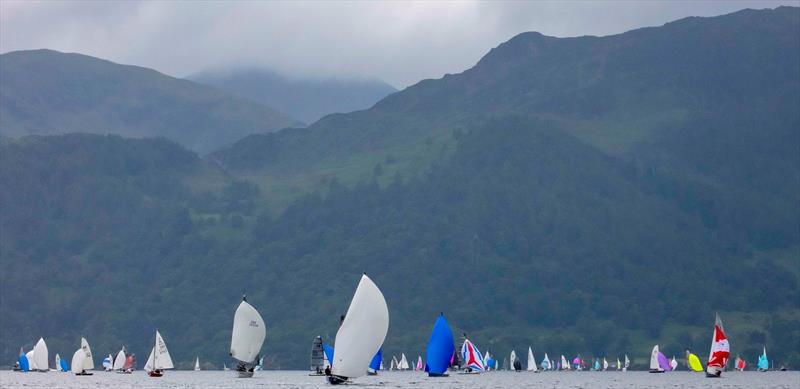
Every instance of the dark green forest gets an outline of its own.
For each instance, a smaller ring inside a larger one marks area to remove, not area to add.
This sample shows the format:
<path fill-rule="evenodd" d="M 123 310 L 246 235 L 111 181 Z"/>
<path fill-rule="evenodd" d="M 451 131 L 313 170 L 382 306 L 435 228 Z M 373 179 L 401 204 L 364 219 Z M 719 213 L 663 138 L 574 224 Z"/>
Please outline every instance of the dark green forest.
<path fill-rule="evenodd" d="M 52 353 L 69 353 L 85 335 L 97 356 L 114 352 L 123 344 L 143 356 L 156 328 L 162 333 L 178 366 L 188 368 L 196 356 L 218 368 L 227 357 L 233 313 L 243 292 L 267 321 L 266 368 L 305 368 L 313 336 L 333 337 L 361 273 L 367 271 L 386 296 L 391 315 L 385 354 L 421 354 L 437 313 L 443 310 L 456 333 L 467 332 L 480 348 L 500 355 L 532 346 L 537 355 L 631 356 L 635 367 L 644 367 L 653 343 L 680 359 L 687 347 L 702 355 L 708 350 L 715 311 L 723 317 L 733 353 L 754 361 L 764 345 L 775 363 L 800 368 L 800 96 L 800 9 L 783 7 L 775 10 L 745 11 L 714 18 L 692 18 L 610 37 L 554 38 L 525 32 L 492 50 L 470 71 L 420 83 L 388 97 L 368 111 L 326 117 L 309 128 L 249 137 L 203 157 L 167 139 L 129 139 L 113 135 L 70 134 L 0 139 L 0 304 L 0 359 L 12 361 L 21 345 L 28 349 L 43 335 Z"/>

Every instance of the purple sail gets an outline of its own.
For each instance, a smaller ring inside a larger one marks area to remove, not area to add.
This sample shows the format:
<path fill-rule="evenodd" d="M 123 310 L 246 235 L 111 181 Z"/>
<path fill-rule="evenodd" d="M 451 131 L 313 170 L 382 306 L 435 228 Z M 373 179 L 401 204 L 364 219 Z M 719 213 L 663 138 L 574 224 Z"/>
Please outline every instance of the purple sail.
<path fill-rule="evenodd" d="M 672 369 L 669 361 L 663 353 L 659 352 L 658 353 L 657 357 L 658 361 L 659 367 L 665 371 L 671 371 Z"/>

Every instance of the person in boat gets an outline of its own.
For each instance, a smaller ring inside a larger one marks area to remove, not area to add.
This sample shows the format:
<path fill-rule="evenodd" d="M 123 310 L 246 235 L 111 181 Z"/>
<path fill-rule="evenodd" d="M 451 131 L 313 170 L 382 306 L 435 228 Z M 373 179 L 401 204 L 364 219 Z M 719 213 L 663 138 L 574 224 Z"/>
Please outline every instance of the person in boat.
<path fill-rule="evenodd" d="M 327 376 L 331 376 L 331 366 L 329 365 L 330 366 L 326 366 L 324 373 Z"/>

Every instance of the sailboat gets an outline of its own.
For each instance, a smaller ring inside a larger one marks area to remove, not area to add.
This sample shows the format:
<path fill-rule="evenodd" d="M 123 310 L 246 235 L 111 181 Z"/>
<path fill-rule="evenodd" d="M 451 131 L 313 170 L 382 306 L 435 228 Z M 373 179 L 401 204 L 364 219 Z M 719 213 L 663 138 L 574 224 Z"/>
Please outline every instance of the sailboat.
<path fill-rule="evenodd" d="M 689 368 L 689 370 L 696 372 L 701 372 L 703 371 L 703 367 L 698 357 L 693 353 L 692 353 L 688 350 L 686 350 L 687 358 L 687 364 Z"/>
<path fill-rule="evenodd" d="M 117 355 L 113 362 L 112 366 L 112 370 L 116 371 L 116 372 L 120 373 L 124 371 L 125 364 L 127 360 L 126 354 L 123 347 L 117 354 Z"/>
<path fill-rule="evenodd" d="M 33 363 L 31 371 L 42 372 L 49 372 L 49 354 L 47 346 L 43 338 L 40 338 L 35 345 L 32 351 L 32 357 Z"/>
<path fill-rule="evenodd" d="M 377 375 L 379 370 L 382 370 L 382 346 L 374 356 L 370 362 L 367 372 L 368 375 Z"/>
<path fill-rule="evenodd" d="M 572 362 L 573 366 L 576 371 L 580 371 L 583 370 L 583 366 L 582 361 L 579 355 L 575 357 Z"/>
<path fill-rule="evenodd" d="M 321 336 L 316 336 L 312 342 L 311 354 L 310 359 L 310 371 L 312 371 L 311 375 L 323 375 L 325 367 L 325 355 L 323 347 L 323 341 Z"/>
<path fill-rule="evenodd" d="M 765 346 L 764 346 L 762 355 L 759 356 L 757 364 L 757 370 L 760 372 L 765 372 L 769 370 L 769 362 L 768 360 Z"/>
<path fill-rule="evenodd" d="M 616 365 L 616 370 L 621 370 L 622 366 L 620 359 L 617 356 Z"/>
<path fill-rule="evenodd" d="M 422 371 L 423 369 L 423 365 L 421 356 L 418 356 L 418 359 L 415 368 L 416 371 Z"/>
<path fill-rule="evenodd" d="M 601 365 L 599 359 L 595 359 L 593 366 L 593 370 L 596 371 L 602 370 L 601 369 Z"/>
<path fill-rule="evenodd" d="M 561 357 L 560 366 L 562 370 L 571 370 L 570 364 L 567 361 L 564 355 L 562 353 Z"/>
<path fill-rule="evenodd" d="M 223 371 L 230 371 L 230 370 L 224 362 L 223 365 Z"/>
<path fill-rule="evenodd" d="M 395 370 L 399 369 L 399 364 L 396 358 L 396 356 L 392 356 L 392 359 L 390 365 L 390 370 L 394 371 Z"/>
<path fill-rule="evenodd" d="M 410 368 L 409 364 L 406 357 L 404 353 L 401 353 L 401 358 L 398 365 L 398 369 L 401 370 L 409 370 Z"/>
<path fill-rule="evenodd" d="M 678 366 L 678 363 L 674 355 L 673 356 L 669 363 L 670 363 L 671 371 L 675 371 Z"/>
<path fill-rule="evenodd" d="M 201 370 L 199 362 L 199 357 L 196 357 L 196 359 L 194 367 L 194 371 L 199 371 Z"/>
<path fill-rule="evenodd" d="M 468 373 L 479 373 L 485 369 L 485 364 L 482 356 L 479 351 L 477 347 L 465 337 L 465 340 L 462 346 L 461 355 L 464 361 L 467 374 Z"/>
<path fill-rule="evenodd" d="M 551 361 L 550 361 L 547 353 L 546 352 L 544 358 L 542 361 L 540 367 L 541 367 L 543 371 L 550 370 L 552 370 L 552 365 Z"/>
<path fill-rule="evenodd" d="M 92 356 L 91 349 L 86 339 L 82 337 L 81 340 L 81 347 L 73 355 L 71 363 L 72 371 L 78 376 L 88 376 L 93 374 L 90 370 L 94 369 L 93 357 Z"/>
<path fill-rule="evenodd" d="M 712 378 L 716 378 L 720 377 L 722 372 L 726 365 L 730 352 L 730 346 L 724 331 L 722 321 L 718 314 L 716 314 L 714 330 L 712 337 L 712 341 L 709 358 L 706 371 L 706 376 Z"/>
<path fill-rule="evenodd" d="M 135 359 L 135 354 L 130 354 L 132 355 L 127 355 L 123 368 L 122 372 L 126 374 L 130 374 L 134 371 L 136 362 Z"/>
<path fill-rule="evenodd" d="M 515 352 L 515 350 L 512 350 L 510 354 L 509 361 L 511 369 L 515 370 L 516 371 L 522 370 L 521 369 L 521 363 L 520 365 L 520 369 L 518 370 L 516 368 L 518 363 L 517 356 Z"/>
<path fill-rule="evenodd" d="M 539 371 L 531 347 L 529 347 L 528 351 L 527 366 L 526 366 L 528 371 L 538 372 Z"/>
<path fill-rule="evenodd" d="M 626 372 L 630 365 L 630 361 L 626 353 L 624 356 L 624 363 L 622 371 L 625 372 Z"/>
<path fill-rule="evenodd" d="M 745 360 L 741 358 L 741 357 L 737 355 L 736 361 L 735 364 L 735 368 L 740 371 L 744 371 L 746 364 Z"/>
<path fill-rule="evenodd" d="M 111 354 L 110 354 L 105 358 L 103 359 L 102 364 L 103 367 L 106 372 L 109 372 L 113 370 L 113 358 Z"/>
<path fill-rule="evenodd" d="M 606 358 L 605 357 L 603 358 L 602 371 L 607 371 L 609 364 Z"/>
<path fill-rule="evenodd" d="M 434 325 L 426 350 L 427 371 L 429 377 L 444 377 L 448 376 L 447 371 L 453 359 L 455 349 L 453 336 L 448 323 L 445 318 L 443 313 L 440 313 Z"/>
<path fill-rule="evenodd" d="M 245 294 L 235 313 L 233 325 L 230 352 L 230 356 L 238 360 L 236 368 L 238 378 L 249 378 L 253 376 L 255 369 L 254 362 L 259 361 L 259 353 L 266 336 L 266 327 L 262 317 L 254 307 L 247 302 Z"/>
<path fill-rule="evenodd" d="M 163 370 L 174 368 L 169 352 L 163 339 L 159 331 L 156 330 L 154 346 L 145 364 L 144 369 L 150 377 L 159 377 L 163 376 Z"/>
<path fill-rule="evenodd" d="M 328 379 L 331 384 L 340 384 L 345 382 L 350 378 L 360 377 L 365 374 L 371 360 L 381 347 L 388 331 L 389 321 L 388 307 L 381 291 L 369 277 L 364 272 L 356 289 L 347 312 L 336 335 L 335 344 L 335 354 L 331 374 Z"/>
<path fill-rule="evenodd" d="M 655 345 L 652 350 L 650 359 L 649 370 L 650 373 L 662 373 L 666 371 L 659 363 L 659 357 L 664 355 L 660 353 L 658 345 Z"/>

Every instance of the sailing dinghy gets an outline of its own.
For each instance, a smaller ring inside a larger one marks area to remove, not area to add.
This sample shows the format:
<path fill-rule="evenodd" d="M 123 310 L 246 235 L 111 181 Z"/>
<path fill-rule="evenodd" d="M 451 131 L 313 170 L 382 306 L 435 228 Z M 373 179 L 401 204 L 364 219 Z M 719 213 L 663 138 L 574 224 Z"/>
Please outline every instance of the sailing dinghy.
<path fill-rule="evenodd" d="M 389 321 L 388 307 L 382 293 L 370 278 L 364 273 L 361 278 L 346 314 L 337 333 L 334 344 L 335 350 L 334 360 L 332 364 L 331 374 L 327 380 L 332 384 L 341 384 L 352 378 L 363 376 L 366 372 L 372 359 L 381 347 L 388 331 Z"/>
<path fill-rule="evenodd" d="M 117 354 L 115 358 L 111 369 L 117 372 L 120 373 L 124 371 L 124 368 L 127 358 L 123 347 Z"/>
<path fill-rule="evenodd" d="M 745 360 L 741 358 L 741 357 L 737 355 L 736 361 L 735 364 L 735 368 L 741 372 L 742 371 L 744 371 L 746 364 Z"/>
<path fill-rule="evenodd" d="M 86 339 L 82 337 L 81 340 L 81 347 L 73 355 L 71 363 L 72 371 L 78 376 L 89 376 L 94 374 L 90 370 L 94 369 L 93 357 L 92 356 L 91 349 Z"/>
<path fill-rule="evenodd" d="M 156 330 L 154 346 L 145 364 L 144 369 L 150 377 L 163 377 L 163 370 L 174 368 L 169 352 L 163 339 L 158 330 Z"/>
<path fill-rule="evenodd" d="M 768 360 L 765 346 L 764 346 L 762 355 L 760 355 L 757 364 L 757 370 L 760 372 L 765 372 L 769 370 L 769 362 Z"/>
<path fill-rule="evenodd" d="M 649 370 L 650 373 L 664 373 L 665 369 L 660 365 L 659 357 L 664 355 L 660 353 L 658 345 L 655 345 L 652 350 L 650 359 Z"/>
<path fill-rule="evenodd" d="M 256 309 L 246 301 L 246 294 L 242 300 L 235 313 L 231 341 L 230 356 L 238 360 L 236 368 L 238 378 L 249 378 L 253 376 L 255 369 L 254 362 L 260 361 L 259 356 L 260 351 L 266 336 L 266 327 L 262 317 Z"/>
<path fill-rule="evenodd" d="M 325 362 L 326 361 L 325 354 L 323 347 L 323 341 L 321 336 L 316 336 L 312 343 L 310 362 L 310 370 L 312 373 L 308 374 L 314 376 L 314 375 L 318 376 L 323 375 L 326 367 Z"/>
<path fill-rule="evenodd" d="M 109 354 L 108 357 L 104 358 L 102 362 L 102 367 L 103 365 L 105 372 L 109 372 L 113 370 L 113 358 L 111 354 Z"/>
<path fill-rule="evenodd" d="M 375 355 L 370 362 L 367 372 L 368 375 L 377 375 L 379 370 L 382 370 L 382 347 Z"/>
<path fill-rule="evenodd" d="M 521 363 L 518 361 L 517 356 L 515 350 L 512 350 L 510 354 L 509 361 L 510 367 L 515 371 L 520 371 L 521 369 Z M 519 366 L 519 369 L 516 368 Z"/>
<path fill-rule="evenodd" d="M 34 368 L 31 369 L 31 371 L 44 372 L 49 372 L 49 354 L 47 346 L 42 337 L 37 342 L 33 349 L 33 364 Z"/>
<path fill-rule="evenodd" d="M 452 333 L 448 323 L 441 312 L 434 325 L 426 350 L 426 365 L 429 377 L 448 377 L 447 371 L 450 366 L 454 356 L 454 341 Z"/>
<path fill-rule="evenodd" d="M 531 346 L 528 350 L 527 367 L 527 371 L 532 371 L 538 373 L 538 369 Z"/>
<path fill-rule="evenodd" d="M 482 356 L 476 346 L 466 338 L 461 348 L 461 354 L 465 364 L 466 373 L 479 373 L 485 369 L 485 364 Z"/>
<path fill-rule="evenodd" d="M 552 365 L 551 361 L 550 361 L 547 353 L 546 352 L 544 358 L 542 361 L 540 366 L 544 371 L 548 370 L 552 370 Z"/>
<path fill-rule="evenodd" d="M 194 371 L 199 371 L 201 370 L 199 362 L 199 357 L 196 357 L 196 359 L 194 367 Z"/>
<path fill-rule="evenodd" d="M 606 358 L 605 357 L 603 358 L 602 371 L 607 371 L 609 364 Z"/>
<path fill-rule="evenodd" d="M 692 353 L 688 350 L 686 351 L 687 357 L 687 364 L 689 368 L 689 370 L 696 372 L 702 372 L 703 370 L 702 364 L 696 354 Z"/>
<path fill-rule="evenodd" d="M 624 364 L 622 370 L 624 372 L 626 372 L 630 365 L 630 361 L 626 353 L 624 356 Z"/>
<path fill-rule="evenodd" d="M 725 367 L 730 353 L 730 346 L 723 328 L 722 321 L 717 313 L 715 320 L 715 324 L 709 358 L 706 371 L 706 376 L 710 378 L 716 378 L 721 377 L 721 374 Z"/>

